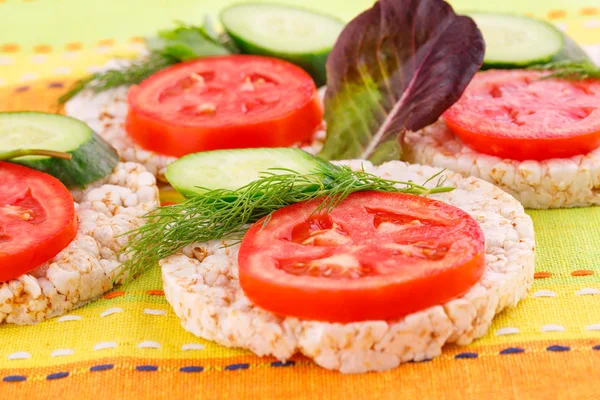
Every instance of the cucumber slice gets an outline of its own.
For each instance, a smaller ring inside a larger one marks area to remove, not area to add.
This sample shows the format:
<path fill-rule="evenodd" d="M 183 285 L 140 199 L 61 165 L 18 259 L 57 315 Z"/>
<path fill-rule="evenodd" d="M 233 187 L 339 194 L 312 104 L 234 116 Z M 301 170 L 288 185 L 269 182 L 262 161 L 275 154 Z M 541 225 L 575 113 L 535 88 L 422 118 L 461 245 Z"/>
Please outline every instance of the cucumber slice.
<path fill-rule="evenodd" d="M 167 180 L 179 193 L 188 198 L 201 193 L 207 190 L 224 189 L 236 190 L 259 178 L 260 174 L 274 168 L 285 168 L 301 174 L 313 173 L 320 168 L 335 168 L 334 166 L 299 149 L 293 148 L 254 148 L 250 149 L 228 150 L 219 150 L 196 153 L 187 155 L 170 164 L 167 168 L 166 173 Z M 269 171 L 278 174 L 285 174 L 285 171 Z"/>
<path fill-rule="evenodd" d="M 548 62 L 563 49 L 563 34 L 551 24 L 528 17 L 504 14 L 484 13 L 473 13 L 468 15 L 473 18 L 483 35 L 486 45 L 483 67 L 484 69 L 495 68 L 520 68 L 535 64 Z"/>
<path fill-rule="evenodd" d="M 67 187 L 85 186 L 89 183 L 102 178 L 112 172 L 119 160 L 117 152 L 84 123 L 72 118 L 55 114 L 36 112 L 5 112 L 0 114 L 0 152 L 6 152 L 11 150 L 32 148 L 67 152 L 72 155 L 72 160 L 66 160 L 40 156 L 29 156 L 12 159 L 11 161 L 50 174 L 57 178 Z"/>
<path fill-rule="evenodd" d="M 225 9 L 220 15 L 220 19 L 225 29 L 243 53 L 271 56 L 283 59 L 300 66 L 312 76 L 318 86 L 325 84 L 326 79 L 325 66 L 327 57 L 345 25 L 342 21 L 330 16 L 317 13 L 304 9 L 272 4 L 238 4 Z"/>

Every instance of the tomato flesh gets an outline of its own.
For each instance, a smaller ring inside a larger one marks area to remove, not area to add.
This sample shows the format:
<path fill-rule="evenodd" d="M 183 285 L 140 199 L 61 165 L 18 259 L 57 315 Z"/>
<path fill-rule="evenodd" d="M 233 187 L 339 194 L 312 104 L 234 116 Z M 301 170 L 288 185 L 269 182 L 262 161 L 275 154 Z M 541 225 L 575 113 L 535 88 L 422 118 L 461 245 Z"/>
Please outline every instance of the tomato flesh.
<path fill-rule="evenodd" d="M 276 314 L 312 320 L 335 322 L 348 322 L 370 320 L 392 320 L 431 306 L 444 303 L 465 293 L 480 279 L 484 270 L 484 236 L 477 222 L 462 210 L 441 202 L 418 196 L 396 193 L 362 192 L 352 194 L 329 214 L 313 214 L 319 200 L 291 205 L 275 212 L 266 226 L 260 221 L 254 224 L 243 239 L 238 256 L 240 284 L 247 297 L 257 305 Z"/>
<path fill-rule="evenodd" d="M 12 163 L 0 162 L 0 282 L 11 280 L 31 271 L 55 256 L 75 238 L 78 226 L 73 199 L 66 187 L 57 179 L 47 174 Z"/>
<path fill-rule="evenodd" d="M 140 146 L 155 152 L 179 157 L 193 152 L 221 149 L 257 147 L 284 147 L 309 140 L 322 123 L 322 107 L 312 78 L 302 69 L 285 61 L 268 57 L 244 55 L 232 55 L 197 59 L 167 68 L 153 75 L 138 86 L 131 87 L 128 96 L 129 111 L 126 122 L 126 131 Z"/>
<path fill-rule="evenodd" d="M 443 117 L 449 127 L 466 145 L 479 152 L 503 158 L 518 160 L 542 160 L 554 158 L 567 158 L 577 155 L 586 154 L 600 147 L 600 80 L 573 81 L 558 79 L 540 79 L 549 73 L 524 70 L 492 70 L 477 74 L 464 93 L 460 100 L 444 113 Z"/>

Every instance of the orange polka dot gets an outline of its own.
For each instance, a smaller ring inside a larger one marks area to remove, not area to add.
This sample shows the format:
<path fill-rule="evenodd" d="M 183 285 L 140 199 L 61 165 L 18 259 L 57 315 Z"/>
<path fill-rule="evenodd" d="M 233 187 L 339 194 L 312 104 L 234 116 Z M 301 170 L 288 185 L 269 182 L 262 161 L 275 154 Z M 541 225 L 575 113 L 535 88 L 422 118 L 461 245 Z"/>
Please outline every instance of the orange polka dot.
<path fill-rule="evenodd" d="M 66 50 L 70 51 L 74 51 L 81 50 L 83 46 L 82 43 L 78 42 L 72 42 L 65 45 Z"/>
<path fill-rule="evenodd" d="M 164 291 L 162 290 L 148 290 L 146 293 L 150 295 L 157 296 L 164 296 Z"/>
<path fill-rule="evenodd" d="M 115 41 L 112 39 L 106 39 L 98 41 L 97 45 L 100 46 L 111 46 L 115 44 Z"/>
<path fill-rule="evenodd" d="M 132 43 L 145 43 L 145 39 L 142 37 L 133 37 L 128 40 Z"/>
<path fill-rule="evenodd" d="M 572 277 L 573 276 L 586 276 L 593 275 L 594 273 L 594 271 L 588 270 L 578 270 L 571 272 Z"/>
<path fill-rule="evenodd" d="M 51 46 L 46 44 L 41 44 L 43 45 L 38 45 L 34 47 L 34 52 L 37 53 L 49 53 L 52 51 L 52 47 Z"/>
<path fill-rule="evenodd" d="M 7 53 L 14 53 L 19 51 L 20 50 L 20 46 L 17 44 L 11 43 L 7 43 L 9 44 L 5 44 L 0 47 L 0 51 Z"/>
<path fill-rule="evenodd" d="M 550 11 L 547 15 L 548 19 L 557 19 L 564 18 L 567 16 L 567 12 L 563 10 L 552 10 L 554 11 Z"/>
<path fill-rule="evenodd" d="M 537 279 L 541 279 L 548 278 L 552 276 L 552 273 L 546 272 L 537 272 L 534 274 L 534 278 Z"/>
<path fill-rule="evenodd" d="M 108 293 L 105 295 L 104 296 L 105 299 L 110 299 L 122 296 L 126 293 L 121 291 L 115 291 L 117 292 L 112 292 Z"/>
<path fill-rule="evenodd" d="M 600 12 L 598 8 L 588 7 L 584 8 L 583 8 L 578 12 L 582 15 L 586 16 L 590 16 L 598 14 Z"/>

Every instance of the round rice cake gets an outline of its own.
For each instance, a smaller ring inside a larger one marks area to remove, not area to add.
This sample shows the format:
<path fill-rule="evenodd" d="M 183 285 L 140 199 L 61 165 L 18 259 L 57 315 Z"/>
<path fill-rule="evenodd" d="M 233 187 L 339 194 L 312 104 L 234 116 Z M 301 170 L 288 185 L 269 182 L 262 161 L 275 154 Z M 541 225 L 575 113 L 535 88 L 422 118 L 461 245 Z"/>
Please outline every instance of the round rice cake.
<path fill-rule="evenodd" d="M 128 87 L 120 87 L 97 93 L 88 90 L 80 93 L 68 101 L 65 105 L 65 111 L 66 115 L 80 120 L 86 123 L 98 134 L 115 148 L 123 161 L 128 161 L 142 164 L 146 169 L 161 181 L 166 182 L 165 174 L 167 166 L 178 158 L 157 153 L 144 149 L 135 143 L 127 133 L 124 126 L 128 111 L 127 97 Z M 311 143 L 298 143 L 293 147 L 299 147 L 306 151 L 314 154 L 321 148 L 325 138 L 325 130 L 323 126 L 315 135 Z"/>
<path fill-rule="evenodd" d="M 410 162 L 450 169 L 465 176 L 475 176 L 490 182 L 511 194 L 527 208 L 542 209 L 600 205 L 600 148 L 590 153 L 569 158 L 538 161 L 531 160 L 521 161 L 500 158 L 476 152 L 464 144 L 449 128 L 441 118 L 438 122 L 422 130 L 415 132 L 407 132 L 404 142 L 404 158 Z"/>
<path fill-rule="evenodd" d="M 129 238 L 120 235 L 141 226 L 145 220 L 142 216 L 158 207 L 159 203 L 155 177 L 144 169 L 142 165 L 134 163 L 119 163 L 110 175 L 82 189 L 71 190 L 75 203 L 75 209 L 79 222 L 78 231 L 72 242 L 52 259 L 31 272 L 9 281 L 0 283 L 0 323 L 31 324 L 56 316 L 83 305 L 99 297 L 112 288 L 120 265 L 128 257 L 118 254 Z"/>
<path fill-rule="evenodd" d="M 493 185 L 473 177 L 465 178 L 449 171 L 446 184 L 456 187 L 454 191 L 430 196 L 467 211 L 480 225 L 486 237 L 486 268 L 482 279 L 464 295 L 445 304 L 432 307 L 393 321 L 369 321 L 344 324 L 301 320 L 291 317 L 276 316 L 252 304 L 240 288 L 237 263 L 239 244 L 223 247 L 226 242 L 216 241 L 188 246 L 179 253 L 161 261 L 163 285 L 166 298 L 186 330 L 200 337 L 227 346 L 248 349 L 260 356 L 271 355 L 281 360 L 286 360 L 296 353 L 302 353 L 323 367 L 347 373 L 388 370 L 403 362 L 424 360 L 438 356 L 446 343 L 468 344 L 486 333 L 494 316 L 507 307 L 514 307 L 525 297 L 533 279 L 535 252 L 533 224 L 521 205 L 511 196 Z M 403 181 L 423 182 L 439 170 L 428 166 L 409 165 L 400 161 L 392 161 L 376 167 L 367 162 L 351 161 L 351 168 L 360 169 L 363 164 L 366 170 L 385 178 Z"/>

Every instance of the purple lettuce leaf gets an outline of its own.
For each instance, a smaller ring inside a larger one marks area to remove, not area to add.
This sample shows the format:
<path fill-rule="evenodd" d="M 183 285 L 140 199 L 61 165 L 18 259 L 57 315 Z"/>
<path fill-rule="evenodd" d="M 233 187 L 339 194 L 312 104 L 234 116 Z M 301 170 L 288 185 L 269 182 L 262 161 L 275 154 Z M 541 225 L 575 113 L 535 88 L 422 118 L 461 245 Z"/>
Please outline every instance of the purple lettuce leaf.
<path fill-rule="evenodd" d="M 379 0 L 373 7 L 358 16 L 344 28 L 327 60 L 327 89 L 325 97 L 325 119 L 328 129 L 327 138 L 320 156 L 326 159 L 366 159 L 379 163 L 401 157 L 401 140 L 406 130 L 416 131 L 435 122 L 444 111 L 457 101 L 483 62 L 485 43 L 479 30 L 470 17 L 456 15 L 450 5 L 441 0 Z"/>

